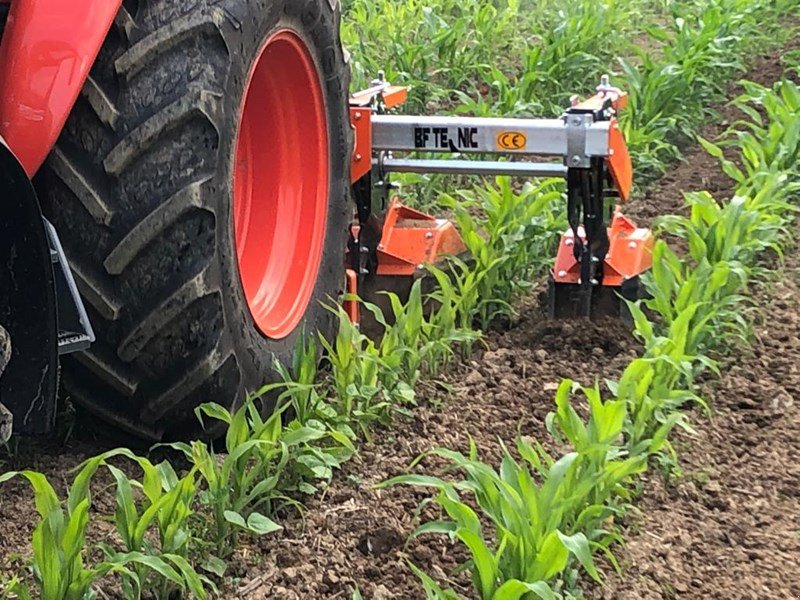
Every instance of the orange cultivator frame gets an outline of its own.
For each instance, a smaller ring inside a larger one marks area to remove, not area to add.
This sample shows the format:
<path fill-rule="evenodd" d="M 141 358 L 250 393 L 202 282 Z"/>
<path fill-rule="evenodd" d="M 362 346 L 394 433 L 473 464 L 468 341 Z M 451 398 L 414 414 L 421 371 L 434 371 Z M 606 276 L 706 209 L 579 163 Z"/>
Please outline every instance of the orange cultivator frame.
<path fill-rule="evenodd" d="M 653 235 L 648 229 L 639 228 L 617 207 L 629 199 L 633 186 L 633 164 L 616 116 L 627 104 L 627 94 L 611 86 L 605 76 L 593 97 L 581 102 L 576 99 L 559 119 L 504 119 L 453 117 L 399 116 L 387 112 L 407 99 L 407 89 L 389 85 L 380 77 L 369 90 L 355 94 L 351 100 L 351 122 L 355 137 L 351 176 L 360 221 L 353 229 L 350 251 L 350 271 L 358 274 L 358 285 L 370 277 L 413 278 L 423 265 L 439 261 L 445 255 L 462 254 L 467 250 L 453 223 L 405 207 L 395 195 L 388 175 L 399 172 L 430 173 L 461 175 L 505 175 L 521 177 L 563 177 L 567 183 L 567 209 L 570 227 L 561 240 L 551 279 L 554 316 L 597 316 L 605 310 L 593 295 L 600 290 L 612 290 L 630 298 L 637 285 L 639 275 L 652 266 Z M 466 160 L 467 154 L 494 155 L 494 160 Z M 557 156 L 561 162 L 537 162 L 541 156 Z M 382 218 L 377 217 L 372 207 L 377 201 L 384 210 Z M 444 159 L 429 156 L 444 154 L 456 157 Z"/>

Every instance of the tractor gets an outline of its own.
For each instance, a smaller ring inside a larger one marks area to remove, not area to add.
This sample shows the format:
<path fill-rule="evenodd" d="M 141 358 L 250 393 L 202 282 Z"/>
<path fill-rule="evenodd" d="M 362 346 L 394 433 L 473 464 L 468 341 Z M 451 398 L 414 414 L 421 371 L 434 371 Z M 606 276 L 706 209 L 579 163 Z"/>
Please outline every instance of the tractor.
<path fill-rule="evenodd" d="M 650 231 L 636 227 L 607 201 L 609 197 L 626 200 L 631 192 L 631 162 L 616 120 L 627 96 L 604 80 L 589 101 L 574 101 L 559 119 L 521 119 L 414 116 L 396 114 L 408 91 L 378 77 L 369 89 L 351 95 L 348 56 L 340 44 L 340 0 L 0 0 L 0 185 L 3 190 L 0 248 L 0 438 L 15 433 L 44 436 L 54 428 L 58 390 L 95 417 L 138 437 L 155 441 L 202 435 L 193 410 L 210 398 L 231 408 L 274 377 L 273 361 L 290 362 L 299 337 L 312 332 L 334 336 L 337 317 L 325 306 L 332 299 L 393 286 L 416 277 L 423 266 L 465 249 L 451 223 L 408 208 L 394 194 L 389 175 L 398 172 L 565 177 L 570 228 L 563 238 L 551 277 L 554 315 L 593 315 L 604 290 L 632 297 L 639 275 L 649 267 Z M 558 157 L 558 162 L 539 162 L 543 156 Z M 358 305 L 347 306 L 357 321 Z"/>

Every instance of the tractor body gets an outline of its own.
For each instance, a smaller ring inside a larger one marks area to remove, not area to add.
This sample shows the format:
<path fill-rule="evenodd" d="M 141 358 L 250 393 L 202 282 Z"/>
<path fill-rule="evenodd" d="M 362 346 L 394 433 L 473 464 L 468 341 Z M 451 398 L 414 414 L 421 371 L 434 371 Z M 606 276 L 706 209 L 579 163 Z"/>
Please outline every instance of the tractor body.
<path fill-rule="evenodd" d="M 36 173 L 58 138 L 118 8 L 115 3 L 102 0 L 81 0 L 67 4 L 56 0 L 47 0 L 40 2 L 13 2 L 0 5 L 3 27 L 0 45 L 0 187 L 2 195 L 0 226 L 0 323 L 10 338 L 11 352 L 0 382 L 0 404 L 13 416 L 14 432 L 40 435 L 50 432 L 55 420 L 55 405 L 59 376 L 58 356 L 85 349 L 95 338 L 55 229 L 44 218 L 30 178 Z M 11 432 L 0 429 L 3 438 Z"/>

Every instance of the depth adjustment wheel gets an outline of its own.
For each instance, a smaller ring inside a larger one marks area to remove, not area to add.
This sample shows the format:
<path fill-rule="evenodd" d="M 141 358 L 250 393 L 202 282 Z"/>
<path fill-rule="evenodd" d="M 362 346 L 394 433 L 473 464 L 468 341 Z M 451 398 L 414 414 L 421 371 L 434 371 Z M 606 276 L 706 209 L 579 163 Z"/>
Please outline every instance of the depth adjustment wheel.
<path fill-rule="evenodd" d="M 139 436 L 165 440 L 199 434 L 194 408 L 210 399 L 233 408 L 249 393 L 274 379 L 273 358 L 289 362 L 299 334 L 334 333 L 335 317 L 322 305 L 343 292 L 347 228 L 352 210 L 349 203 L 349 159 L 352 146 L 347 107 L 349 72 L 339 38 L 340 8 L 329 0 L 244 0 L 181 2 L 170 0 L 126 0 L 58 143 L 36 182 L 47 215 L 58 229 L 99 339 L 91 350 L 65 361 L 63 383 L 68 394 L 87 410 Z"/>

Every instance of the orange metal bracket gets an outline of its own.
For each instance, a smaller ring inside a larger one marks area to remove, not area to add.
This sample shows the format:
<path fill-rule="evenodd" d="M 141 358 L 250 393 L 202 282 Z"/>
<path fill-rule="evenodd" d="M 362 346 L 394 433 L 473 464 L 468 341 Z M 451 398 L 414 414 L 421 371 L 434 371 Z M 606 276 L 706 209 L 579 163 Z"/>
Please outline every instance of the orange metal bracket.
<path fill-rule="evenodd" d="M 378 275 L 413 275 L 421 265 L 435 263 L 445 255 L 458 255 L 466 252 L 466 247 L 454 224 L 444 219 L 437 219 L 427 214 L 405 206 L 395 197 L 391 202 L 386 214 L 382 234 L 381 242 L 378 247 L 378 266 L 376 271 Z"/>
<path fill-rule="evenodd" d="M 608 231 L 610 247 L 604 262 L 603 279 L 603 286 L 618 287 L 625 281 L 641 274 L 652 266 L 652 252 L 655 239 L 651 230 L 637 227 L 636 224 L 617 210 Z M 580 284 L 580 265 L 574 255 L 574 236 L 571 230 L 562 237 L 553 272 L 554 279 L 557 283 Z M 579 228 L 579 236 L 584 237 L 583 229 Z"/>
<path fill-rule="evenodd" d="M 612 118 L 610 123 L 609 138 L 609 148 L 610 152 L 607 161 L 610 173 L 622 201 L 627 202 L 631 195 L 633 184 L 633 167 L 631 157 L 623 135 L 620 129 L 619 123 L 616 118 Z"/>
<path fill-rule="evenodd" d="M 354 132 L 355 141 L 353 153 L 351 159 L 351 183 L 354 183 L 369 173 L 372 167 L 372 125 L 371 120 L 372 110 L 367 107 L 351 107 L 350 112 L 351 126 Z"/>
<path fill-rule="evenodd" d="M 372 127 L 371 118 L 373 111 L 373 103 L 376 98 L 381 97 L 384 108 L 392 109 L 406 102 L 408 95 L 408 87 L 380 85 L 370 89 L 355 93 L 350 98 L 350 119 L 355 138 L 354 149 L 351 161 L 351 183 L 356 182 L 370 172 L 372 164 Z"/>

